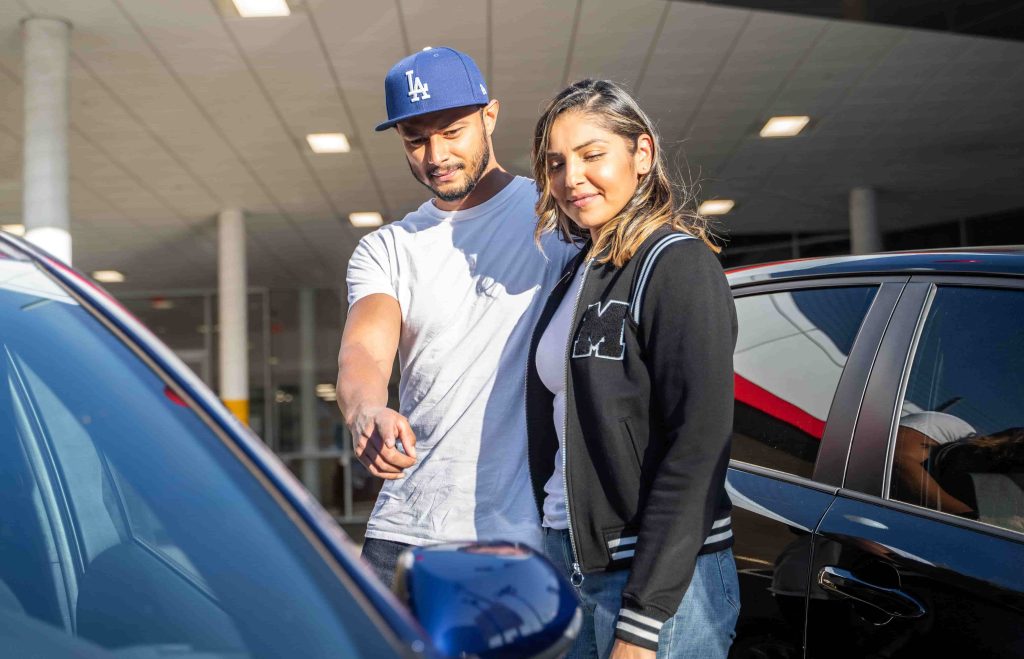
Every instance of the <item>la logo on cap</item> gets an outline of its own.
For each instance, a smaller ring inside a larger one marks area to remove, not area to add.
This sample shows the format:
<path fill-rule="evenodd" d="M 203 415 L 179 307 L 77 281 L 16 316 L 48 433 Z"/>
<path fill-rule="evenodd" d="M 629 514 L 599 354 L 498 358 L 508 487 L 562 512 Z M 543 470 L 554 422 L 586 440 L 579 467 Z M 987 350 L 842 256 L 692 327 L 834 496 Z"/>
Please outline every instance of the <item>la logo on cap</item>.
<path fill-rule="evenodd" d="M 429 94 L 429 86 L 421 82 L 420 78 L 417 75 L 414 79 L 414 70 L 409 70 L 405 72 L 409 88 L 408 93 L 411 102 L 418 102 L 423 99 L 427 99 L 431 98 Z"/>

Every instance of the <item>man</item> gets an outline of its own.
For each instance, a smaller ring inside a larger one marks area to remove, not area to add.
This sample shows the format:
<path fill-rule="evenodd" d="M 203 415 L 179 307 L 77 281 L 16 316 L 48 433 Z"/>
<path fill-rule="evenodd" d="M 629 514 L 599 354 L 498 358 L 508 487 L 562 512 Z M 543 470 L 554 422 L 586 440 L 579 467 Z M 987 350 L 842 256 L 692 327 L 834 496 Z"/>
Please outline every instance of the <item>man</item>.
<path fill-rule="evenodd" d="M 540 529 L 527 472 L 524 388 L 528 342 L 541 306 L 574 248 L 551 239 L 539 250 L 534 242 L 536 191 L 531 180 L 507 173 L 494 158 L 492 140 L 500 104 L 490 99 L 480 71 L 469 56 L 448 48 L 432 48 L 407 57 L 390 69 L 385 82 L 388 118 L 377 130 L 395 129 L 402 142 L 413 177 L 435 195 L 403 219 L 362 238 L 350 261 L 347 278 L 349 309 L 339 353 L 338 402 L 352 434 L 355 454 L 371 473 L 386 480 L 368 524 L 363 554 L 386 583 L 392 582 L 397 557 L 406 547 L 447 541 L 505 539 L 540 546 Z M 401 364 L 400 410 L 387 409 L 387 386 L 397 351 Z"/>

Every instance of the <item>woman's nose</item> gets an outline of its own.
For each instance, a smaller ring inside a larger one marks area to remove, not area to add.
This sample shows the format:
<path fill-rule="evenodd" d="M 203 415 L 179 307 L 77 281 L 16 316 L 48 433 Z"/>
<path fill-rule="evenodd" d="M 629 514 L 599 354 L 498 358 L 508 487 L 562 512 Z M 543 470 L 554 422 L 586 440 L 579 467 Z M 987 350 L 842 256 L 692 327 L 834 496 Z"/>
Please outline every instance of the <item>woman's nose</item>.
<path fill-rule="evenodd" d="M 565 185 L 570 188 L 574 187 L 580 183 L 584 178 L 585 169 L 582 163 L 575 160 L 577 159 L 568 159 L 565 163 L 564 167 L 565 179 Z"/>

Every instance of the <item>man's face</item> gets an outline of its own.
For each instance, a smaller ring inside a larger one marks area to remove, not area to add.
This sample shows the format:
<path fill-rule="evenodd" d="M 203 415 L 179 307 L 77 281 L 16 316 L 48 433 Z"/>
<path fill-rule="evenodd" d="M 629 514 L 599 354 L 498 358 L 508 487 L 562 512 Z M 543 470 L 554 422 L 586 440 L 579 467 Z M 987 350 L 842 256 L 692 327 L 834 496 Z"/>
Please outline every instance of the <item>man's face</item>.
<path fill-rule="evenodd" d="M 488 144 L 488 131 L 481 108 L 474 106 L 469 106 L 431 113 L 399 123 L 396 128 L 402 139 L 411 171 L 416 179 L 433 191 L 438 198 L 447 202 L 459 201 L 470 194 L 483 174 L 490 160 L 490 150 Z"/>

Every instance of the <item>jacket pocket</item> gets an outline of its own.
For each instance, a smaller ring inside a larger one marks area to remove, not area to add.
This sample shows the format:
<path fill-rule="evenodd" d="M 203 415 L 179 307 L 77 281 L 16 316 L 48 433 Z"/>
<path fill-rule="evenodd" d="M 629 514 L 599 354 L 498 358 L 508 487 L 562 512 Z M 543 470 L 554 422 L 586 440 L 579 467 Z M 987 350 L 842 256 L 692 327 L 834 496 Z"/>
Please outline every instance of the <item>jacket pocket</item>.
<path fill-rule="evenodd" d="M 633 456 L 635 469 L 639 474 L 643 460 L 643 456 L 630 423 L 630 417 L 623 417 L 619 419 L 619 424 L 621 428 L 621 435 L 624 441 L 628 443 L 629 452 Z"/>

